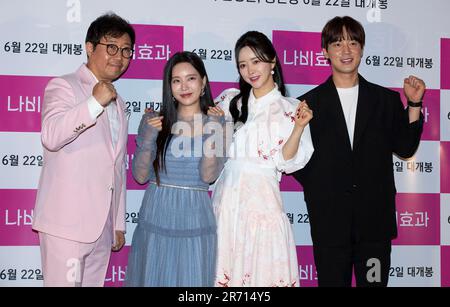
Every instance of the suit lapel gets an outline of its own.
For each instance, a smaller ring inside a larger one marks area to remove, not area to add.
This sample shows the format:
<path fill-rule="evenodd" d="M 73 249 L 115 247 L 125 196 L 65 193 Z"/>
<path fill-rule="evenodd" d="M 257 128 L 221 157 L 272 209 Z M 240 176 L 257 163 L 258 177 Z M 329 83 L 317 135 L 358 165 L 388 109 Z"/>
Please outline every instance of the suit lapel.
<path fill-rule="evenodd" d="M 126 118 L 124 110 L 125 110 L 125 104 L 124 104 L 122 99 L 118 96 L 116 100 L 119 123 L 120 127 L 119 126 L 119 131 L 117 143 L 115 147 L 114 157 L 115 157 L 119 154 L 122 149 L 122 144 L 124 144 L 120 141 L 122 140 L 122 135 L 124 134 L 124 130 L 127 126 L 126 127 L 127 123 Z"/>
<path fill-rule="evenodd" d="M 96 82 L 95 78 L 85 64 L 84 64 L 79 68 L 78 72 L 82 85 L 81 87 L 83 92 L 84 97 L 89 98 L 92 94 L 93 87 L 95 86 Z"/>
<path fill-rule="evenodd" d="M 106 136 L 107 144 L 107 145 L 110 150 L 110 151 L 113 158 L 115 156 L 115 152 L 112 141 L 112 137 L 111 132 L 110 123 L 108 115 L 107 109 L 105 108 L 102 114 L 99 115 L 98 120 L 99 122 L 99 119 L 102 123 L 103 129 Z"/>
<path fill-rule="evenodd" d="M 346 123 L 342 107 L 337 90 L 331 76 L 325 84 L 325 88 L 322 97 L 319 98 L 322 100 L 322 98 L 327 105 L 327 112 L 329 112 L 329 118 L 334 122 L 330 123 L 335 127 L 337 136 L 342 143 L 345 144 L 345 148 L 351 151 L 351 147 L 350 140 L 348 135 Z"/>
<path fill-rule="evenodd" d="M 91 72 L 86 65 L 83 64 L 79 70 L 80 75 L 80 79 L 82 83 L 82 89 L 87 100 L 92 94 L 93 88 L 97 82 Z M 96 124 L 100 127 L 103 133 L 112 157 L 114 157 L 114 148 L 113 150 L 111 131 L 106 109 L 98 116 Z"/>
<path fill-rule="evenodd" d="M 373 113 L 374 104 L 370 102 L 368 83 L 360 74 L 359 77 L 359 90 L 357 106 L 356 117 L 355 121 L 354 138 L 353 146 L 354 150 L 357 146 L 362 136 L 371 114 Z"/>

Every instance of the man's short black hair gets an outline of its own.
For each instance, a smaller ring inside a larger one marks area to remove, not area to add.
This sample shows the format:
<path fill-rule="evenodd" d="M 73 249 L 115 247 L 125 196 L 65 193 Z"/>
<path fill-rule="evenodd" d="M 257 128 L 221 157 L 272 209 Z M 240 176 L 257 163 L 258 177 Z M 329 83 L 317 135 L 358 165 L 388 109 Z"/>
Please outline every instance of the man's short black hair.
<path fill-rule="evenodd" d="M 323 49 L 328 49 L 329 44 L 345 39 L 343 34 L 344 28 L 347 32 L 350 39 L 355 40 L 360 44 L 363 50 L 365 43 L 365 32 L 363 27 L 361 23 L 351 17 L 347 16 L 339 17 L 341 16 L 337 16 L 327 22 L 322 31 L 321 38 L 321 45 Z"/>
<path fill-rule="evenodd" d="M 91 42 L 95 47 L 100 41 L 102 37 L 106 36 L 110 36 L 116 38 L 120 37 L 125 34 L 128 34 L 131 40 L 131 45 L 133 46 L 135 42 L 135 32 L 130 23 L 114 13 L 108 13 L 99 17 L 91 23 L 87 32 L 85 42 Z"/>

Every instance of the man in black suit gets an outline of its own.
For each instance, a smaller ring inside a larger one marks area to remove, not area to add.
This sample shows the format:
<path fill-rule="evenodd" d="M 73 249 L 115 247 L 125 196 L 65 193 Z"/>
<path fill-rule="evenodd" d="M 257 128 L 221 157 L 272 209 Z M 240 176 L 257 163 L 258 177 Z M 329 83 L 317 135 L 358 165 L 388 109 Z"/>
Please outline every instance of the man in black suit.
<path fill-rule="evenodd" d="M 328 80 L 299 98 L 306 101 L 315 114 L 310 126 L 315 151 L 307 166 L 293 175 L 303 185 L 305 200 L 309 214 L 319 286 L 350 286 L 354 268 L 357 286 L 387 286 L 390 264 L 391 241 L 397 234 L 395 207 L 395 187 L 393 169 L 393 153 L 403 158 L 411 157 L 418 147 L 423 126 L 423 117 L 421 109 L 425 83 L 412 75 L 404 80 L 404 93 L 408 100 L 408 108 L 404 108 L 398 93 L 367 81 L 358 73 L 365 41 L 365 34 L 362 25 L 351 17 L 334 17 L 325 26 L 322 32 L 322 46 L 324 54 L 331 64 L 332 74 Z"/>

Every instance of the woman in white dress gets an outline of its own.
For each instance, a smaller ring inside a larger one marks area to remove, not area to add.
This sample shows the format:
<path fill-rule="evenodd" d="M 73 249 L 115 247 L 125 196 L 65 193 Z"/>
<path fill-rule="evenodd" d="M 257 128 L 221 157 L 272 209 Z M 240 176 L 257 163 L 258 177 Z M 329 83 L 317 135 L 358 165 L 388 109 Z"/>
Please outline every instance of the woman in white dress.
<path fill-rule="evenodd" d="M 263 33 L 251 31 L 244 34 L 236 43 L 235 51 L 237 66 L 240 74 L 239 89 L 226 89 L 215 101 L 224 110 L 227 121 L 234 121 L 235 131 L 228 153 L 228 160 L 213 190 L 213 203 L 218 229 L 218 257 L 215 286 L 299 286 L 297 256 L 292 227 L 284 211 L 279 186 L 281 174 L 293 172 L 304 167 L 314 151 L 308 124 L 312 117 L 312 112 L 305 103 L 292 98 L 284 97 L 285 89 L 280 64 L 272 43 Z"/>

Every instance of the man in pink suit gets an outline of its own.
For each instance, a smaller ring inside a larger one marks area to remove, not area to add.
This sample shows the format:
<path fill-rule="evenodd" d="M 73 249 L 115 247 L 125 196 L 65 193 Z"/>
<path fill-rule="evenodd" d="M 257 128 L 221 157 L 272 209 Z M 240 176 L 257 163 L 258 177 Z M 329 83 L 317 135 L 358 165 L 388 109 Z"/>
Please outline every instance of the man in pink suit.
<path fill-rule="evenodd" d="M 43 110 L 41 139 L 44 147 L 44 164 L 41 174 L 34 213 L 33 229 L 39 232 L 43 273 L 45 286 L 103 286 L 111 251 L 119 251 L 125 243 L 125 211 L 126 175 L 125 171 L 127 131 L 127 123 L 124 102 L 117 94 L 112 82 L 118 79 L 127 69 L 133 54 L 133 48 L 135 41 L 135 32 L 128 22 L 114 14 L 106 14 L 96 19 L 89 27 L 86 38 L 87 64 L 83 64 L 76 72 L 50 81 L 45 90 Z"/>

